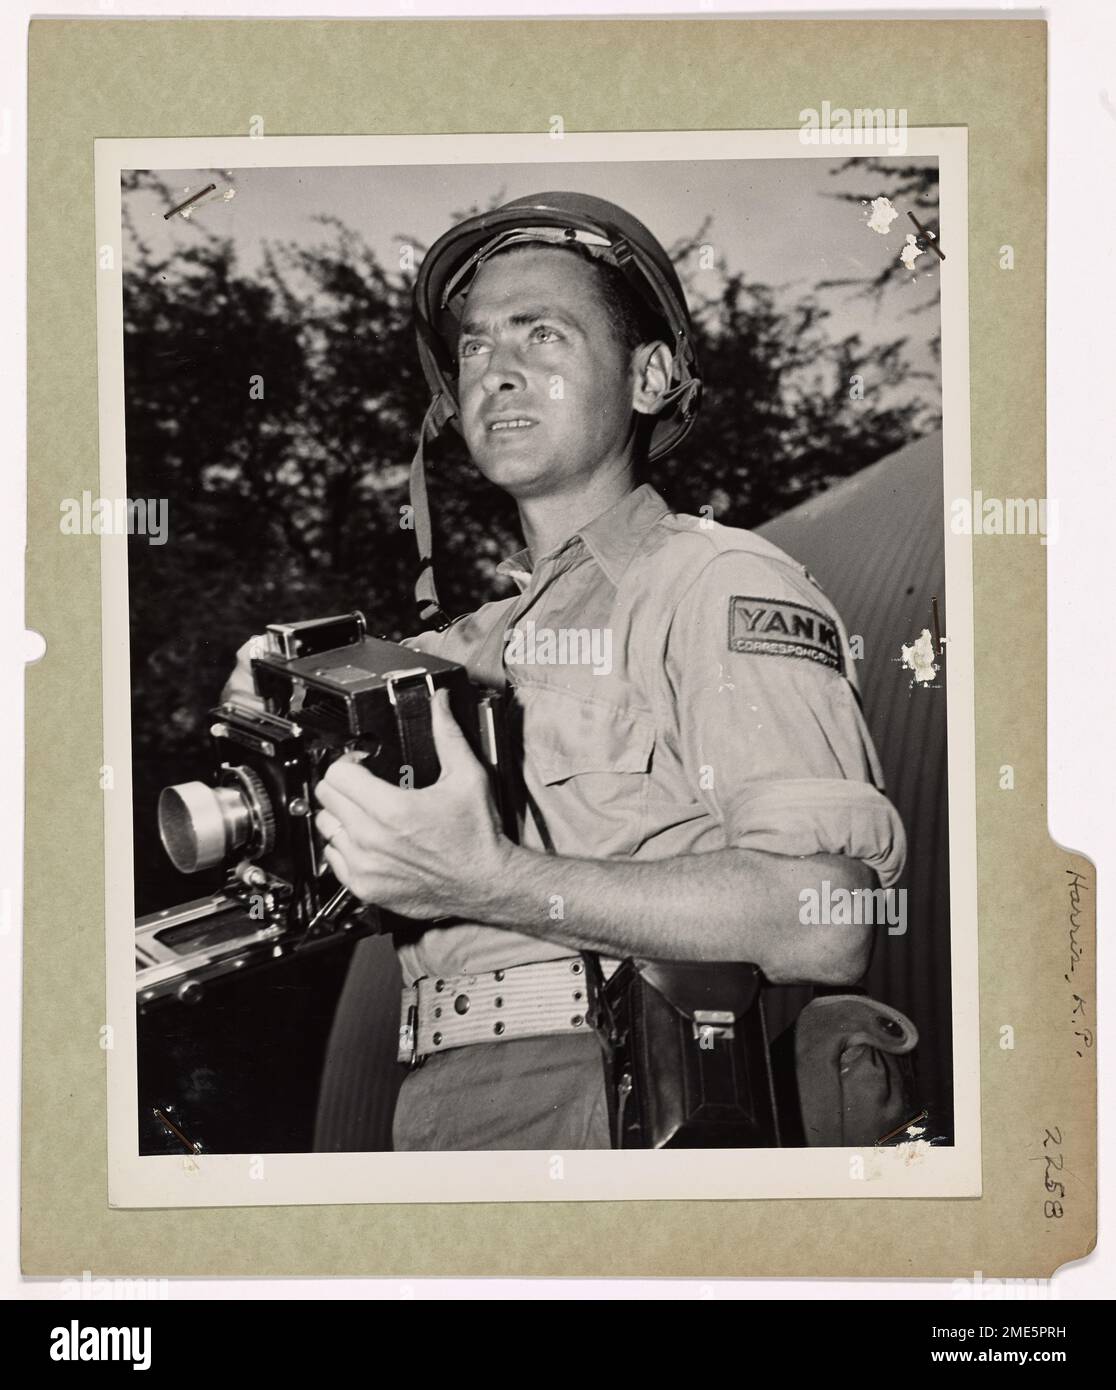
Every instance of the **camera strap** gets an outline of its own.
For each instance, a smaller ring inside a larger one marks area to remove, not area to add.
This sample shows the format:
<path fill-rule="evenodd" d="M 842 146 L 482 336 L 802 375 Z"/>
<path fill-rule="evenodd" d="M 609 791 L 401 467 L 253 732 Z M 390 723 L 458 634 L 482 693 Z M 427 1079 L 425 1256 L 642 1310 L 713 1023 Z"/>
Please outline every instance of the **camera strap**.
<path fill-rule="evenodd" d="M 426 479 L 425 449 L 427 442 L 433 441 L 456 412 L 455 405 L 441 392 L 437 392 L 432 400 L 423 420 L 410 472 L 410 500 L 415 537 L 419 560 L 419 571 L 415 586 L 415 597 L 422 621 L 444 623 L 448 620 L 440 605 L 433 571 L 433 535 Z"/>
<path fill-rule="evenodd" d="M 424 672 L 411 677 L 398 677 L 391 682 L 391 696 L 399 739 L 402 765 L 412 769 L 414 789 L 426 787 L 437 781 L 441 770 L 434 741 L 431 707 L 432 689 Z"/>

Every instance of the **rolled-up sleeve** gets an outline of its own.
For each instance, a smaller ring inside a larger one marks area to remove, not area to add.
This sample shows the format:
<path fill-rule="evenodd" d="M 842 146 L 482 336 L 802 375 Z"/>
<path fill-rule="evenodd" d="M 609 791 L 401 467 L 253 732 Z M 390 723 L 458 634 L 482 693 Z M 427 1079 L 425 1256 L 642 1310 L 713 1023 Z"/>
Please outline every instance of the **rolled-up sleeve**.
<path fill-rule="evenodd" d="M 711 559 L 681 599 L 670 623 L 665 666 L 679 720 L 677 734 L 689 781 L 724 828 L 725 844 L 791 856 L 843 854 L 872 866 L 884 888 L 897 882 L 906 860 L 906 838 L 898 813 L 884 794 L 880 767 L 860 706 L 850 652 L 842 624 L 823 593 L 799 567 L 750 552 L 725 551 Z"/>

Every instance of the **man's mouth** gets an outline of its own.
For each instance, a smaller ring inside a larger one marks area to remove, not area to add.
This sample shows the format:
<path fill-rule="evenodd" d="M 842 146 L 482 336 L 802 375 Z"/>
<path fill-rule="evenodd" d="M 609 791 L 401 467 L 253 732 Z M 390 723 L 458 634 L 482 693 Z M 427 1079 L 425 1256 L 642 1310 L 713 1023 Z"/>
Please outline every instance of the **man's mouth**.
<path fill-rule="evenodd" d="M 490 421 L 487 427 L 489 432 L 519 430 L 534 427 L 537 422 L 527 417 L 505 417 Z"/>

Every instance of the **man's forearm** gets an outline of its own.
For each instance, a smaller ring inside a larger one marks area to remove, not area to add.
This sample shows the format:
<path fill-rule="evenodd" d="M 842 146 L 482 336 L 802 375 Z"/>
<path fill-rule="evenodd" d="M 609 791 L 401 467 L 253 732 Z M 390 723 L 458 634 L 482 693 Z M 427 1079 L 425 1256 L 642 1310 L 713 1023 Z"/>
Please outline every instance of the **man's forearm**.
<path fill-rule="evenodd" d="M 876 885 L 872 871 L 858 861 L 842 856 L 821 855 L 796 858 L 737 848 L 647 862 L 581 859 L 550 855 L 508 845 L 502 872 L 481 884 L 469 908 L 481 922 L 616 957 L 635 956 L 654 959 L 746 960 L 758 964 L 773 982 L 851 983 L 865 971 L 871 943 L 869 927 L 852 925 L 804 925 L 799 918 L 801 889 L 818 888 L 827 880 L 832 888 L 863 889 Z"/>

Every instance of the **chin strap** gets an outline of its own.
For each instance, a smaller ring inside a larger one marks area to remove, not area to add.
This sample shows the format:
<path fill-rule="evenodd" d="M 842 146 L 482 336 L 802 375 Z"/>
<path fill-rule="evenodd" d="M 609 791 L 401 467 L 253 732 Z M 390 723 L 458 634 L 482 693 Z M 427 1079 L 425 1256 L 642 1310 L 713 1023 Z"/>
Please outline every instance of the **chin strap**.
<path fill-rule="evenodd" d="M 424 417 L 410 471 L 410 494 L 415 536 L 419 557 L 419 571 L 415 586 L 415 597 L 419 607 L 419 616 L 423 621 L 436 620 L 441 623 L 449 621 L 439 602 L 434 576 L 432 555 L 433 547 L 431 517 L 426 483 L 425 446 L 427 441 L 433 441 L 456 412 L 456 408 L 443 392 L 438 392 L 433 398 Z"/>
<path fill-rule="evenodd" d="M 675 385 L 663 393 L 659 399 L 660 410 L 665 410 L 668 406 L 679 404 L 679 413 L 685 417 L 691 415 L 696 411 L 701 395 L 701 381 L 697 378 L 692 377 Z"/>

